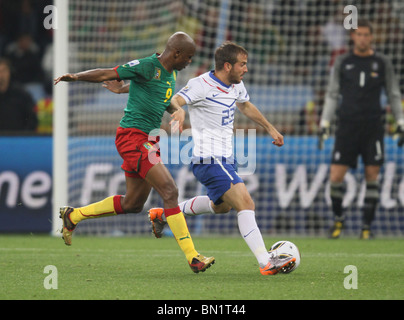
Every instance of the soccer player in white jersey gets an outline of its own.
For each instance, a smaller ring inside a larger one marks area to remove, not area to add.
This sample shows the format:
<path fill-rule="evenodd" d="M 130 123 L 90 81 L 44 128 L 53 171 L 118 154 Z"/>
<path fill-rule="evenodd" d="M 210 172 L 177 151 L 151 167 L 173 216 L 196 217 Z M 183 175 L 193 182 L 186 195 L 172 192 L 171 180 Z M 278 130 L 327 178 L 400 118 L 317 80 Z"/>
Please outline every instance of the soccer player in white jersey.
<path fill-rule="evenodd" d="M 192 164 L 192 169 L 195 176 L 208 190 L 207 196 L 198 196 L 181 203 L 180 207 L 185 215 L 195 215 L 207 213 L 228 213 L 232 207 L 237 211 L 238 226 L 241 234 L 258 261 L 261 274 L 270 275 L 278 273 L 282 268 L 294 263 L 295 258 L 282 259 L 271 254 L 266 248 L 260 231 L 255 218 L 255 205 L 243 181 L 237 173 L 235 159 L 233 159 L 233 130 L 234 114 L 236 106 L 245 115 L 266 129 L 273 139 L 273 144 L 280 147 L 284 144 L 283 136 L 270 124 L 257 108 L 249 100 L 249 95 L 242 81 L 244 74 L 248 71 L 247 66 L 248 53 L 244 48 L 231 42 L 226 42 L 215 50 L 215 70 L 208 72 L 190 80 L 187 85 L 174 96 L 170 106 L 173 120 L 178 120 L 181 128 L 185 115 L 182 106 L 188 105 L 194 144 Z M 155 236 L 161 238 L 165 224 L 164 212 L 161 208 L 151 208 L 149 214 Z"/>

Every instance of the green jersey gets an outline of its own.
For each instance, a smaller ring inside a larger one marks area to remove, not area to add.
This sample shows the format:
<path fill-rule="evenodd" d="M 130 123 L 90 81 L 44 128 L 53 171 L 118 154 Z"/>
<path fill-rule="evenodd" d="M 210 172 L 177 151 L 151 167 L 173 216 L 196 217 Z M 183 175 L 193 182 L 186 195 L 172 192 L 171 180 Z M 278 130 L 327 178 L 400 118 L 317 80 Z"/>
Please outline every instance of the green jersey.
<path fill-rule="evenodd" d="M 152 56 L 137 60 L 132 61 L 115 68 L 118 75 L 121 80 L 130 80 L 130 84 L 129 95 L 127 105 L 124 111 L 124 115 L 120 122 L 120 126 L 124 128 L 136 128 L 148 134 L 154 129 L 159 129 L 164 112 L 170 104 L 171 99 L 175 87 L 176 77 L 176 71 L 169 73 L 161 64 L 157 57 L 157 53 Z"/>

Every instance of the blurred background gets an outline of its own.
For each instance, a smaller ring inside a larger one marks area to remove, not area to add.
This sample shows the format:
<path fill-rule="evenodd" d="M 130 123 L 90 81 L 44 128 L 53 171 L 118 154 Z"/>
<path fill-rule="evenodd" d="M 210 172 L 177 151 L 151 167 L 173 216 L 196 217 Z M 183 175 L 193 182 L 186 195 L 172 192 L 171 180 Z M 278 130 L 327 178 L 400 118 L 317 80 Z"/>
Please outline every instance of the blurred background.
<path fill-rule="evenodd" d="M 191 65 L 179 73 L 176 90 L 181 89 L 188 80 L 213 68 L 214 49 L 225 40 L 234 41 L 248 49 L 248 72 L 243 79 L 252 101 L 285 136 L 285 146 L 280 149 L 271 148 L 271 141 L 260 128 L 239 113 L 235 118 L 235 129 L 256 129 L 257 136 L 254 147 L 255 174 L 243 177 L 256 202 L 258 222 L 263 233 L 274 234 L 324 235 L 332 219 L 328 189 L 328 171 L 333 139 L 327 141 L 324 150 L 317 150 L 317 131 L 329 75 L 336 57 L 350 49 L 349 30 L 344 29 L 344 7 L 351 4 L 357 6 L 359 18 L 369 19 L 374 28 L 374 48 L 392 60 L 401 89 L 404 93 L 404 3 L 399 0 L 378 1 L 308 0 L 155 0 L 143 1 L 69 0 L 69 28 L 68 71 L 75 72 L 95 68 L 112 67 L 162 51 L 168 36 L 177 31 L 187 32 L 196 41 L 197 49 Z M 0 213 L 2 220 L 0 232 L 49 232 L 52 224 L 52 117 L 54 105 L 52 92 L 53 64 L 53 30 L 44 27 L 44 8 L 54 1 L 36 0 L 0 0 L 0 58 L 6 59 L 11 75 L 8 93 L 0 91 L 0 145 L 4 151 L 0 161 Z M 114 148 L 114 136 L 126 102 L 126 96 L 113 94 L 97 84 L 71 83 L 69 87 L 68 109 L 69 169 L 69 205 L 81 206 L 113 194 L 125 192 L 124 177 L 120 169 L 121 161 Z M 402 151 L 389 136 L 396 129 L 387 100 L 384 96 L 382 102 L 386 112 L 386 162 L 381 174 L 382 196 L 374 228 L 375 235 L 402 236 L 404 231 L 404 160 Z M 90 221 L 79 226 L 77 233 L 121 235 L 146 233 L 150 231 L 145 213 Z M 347 188 L 344 203 L 348 213 L 347 233 L 356 234 L 360 227 L 364 193 L 363 168 L 360 162 L 358 169 L 350 172 L 346 177 Z M 187 220 L 192 232 L 199 234 L 220 233 L 229 235 L 238 233 L 235 214 L 217 217 L 201 216 Z M 186 164 L 167 163 L 177 182 L 181 200 L 206 192 L 196 181 Z M 157 194 L 152 193 L 145 208 L 162 204 Z M 235 143 L 248 152 L 246 136 Z M 173 139 L 166 142 L 168 154 L 173 152 Z M 169 132 L 167 114 L 161 128 Z M 0 73 L 0 89 L 8 78 Z M 178 141 L 179 148 L 187 142 Z"/>

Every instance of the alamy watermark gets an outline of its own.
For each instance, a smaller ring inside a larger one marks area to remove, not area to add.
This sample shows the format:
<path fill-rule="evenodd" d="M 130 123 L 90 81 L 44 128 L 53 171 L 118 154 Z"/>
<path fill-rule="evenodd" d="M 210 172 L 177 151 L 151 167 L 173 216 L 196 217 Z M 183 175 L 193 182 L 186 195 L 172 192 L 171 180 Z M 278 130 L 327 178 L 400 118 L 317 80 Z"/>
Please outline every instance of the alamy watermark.
<path fill-rule="evenodd" d="M 58 289 L 58 271 L 56 267 L 57 266 L 51 265 L 46 265 L 43 272 L 44 274 L 48 274 L 49 275 L 45 277 L 43 282 L 44 288 L 48 290 L 51 289 Z"/>
<path fill-rule="evenodd" d="M 344 273 L 349 275 L 344 278 L 344 282 L 343 282 L 345 290 L 346 289 L 358 289 L 358 271 L 356 266 L 352 265 L 346 265 L 344 269 Z"/>
<path fill-rule="evenodd" d="M 343 12 L 346 14 L 348 14 L 344 19 L 343 25 L 345 29 L 349 30 L 350 29 L 357 29 L 358 27 L 358 12 L 356 6 L 352 5 L 347 5 L 346 7 L 345 5 Z"/>
<path fill-rule="evenodd" d="M 240 129 L 236 129 L 233 135 L 229 135 L 224 129 L 206 129 L 193 136 L 191 129 L 185 129 L 179 134 L 174 132 L 169 135 L 164 129 L 156 129 L 149 133 L 148 142 L 142 145 L 148 150 L 148 158 L 151 163 L 156 164 L 160 161 L 156 152 L 159 148 L 161 152 L 160 157 L 163 163 L 175 165 L 180 164 L 187 165 L 191 163 L 204 164 L 219 163 L 232 164 L 237 163 L 238 173 L 244 175 L 249 175 L 254 174 L 256 167 L 256 129 L 250 129 L 246 130 Z"/>
<path fill-rule="evenodd" d="M 43 13 L 48 15 L 44 18 L 43 24 L 44 28 L 48 30 L 53 29 L 57 29 L 58 27 L 58 12 L 56 6 L 52 5 L 48 5 L 44 7 Z"/>
<path fill-rule="evenodd" d="M 58 29 L 58 12 L 56 6 L 52 5 L 48 5 L 44 7 L 43 13 L 47 15 L 43 22 L 44 28 L 48 30 L 53 29 Z M 349 30 L 350 29 L 357 29 L 358 17 L 358 11 L 356 6 L 352 5 L 348 5 L 344 7 L 343 13 L 348 14 L 344 19 L 343 25 L 345 29 Z"/>

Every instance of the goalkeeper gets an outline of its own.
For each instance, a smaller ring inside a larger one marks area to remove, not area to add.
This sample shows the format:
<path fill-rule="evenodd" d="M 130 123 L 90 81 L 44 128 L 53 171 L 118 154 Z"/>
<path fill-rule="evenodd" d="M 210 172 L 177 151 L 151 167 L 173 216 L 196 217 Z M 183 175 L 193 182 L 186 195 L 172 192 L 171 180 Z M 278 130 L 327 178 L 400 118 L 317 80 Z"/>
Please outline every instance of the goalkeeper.
<path fill-rule="evenodd" d="M 172 35 L 168 40 L 165 50 L 161 55 L 155 54 L 146 58 L 132 61 L 124 65 L 109 69 L 95 69 L 73 74 L 67 74 L 55 79 L 55 85 L 61 81 L 84 81 L 97 83 L 112 80 L 131 80 L 128 101 L 123 117 L 117 130 L 115 143 L 118 151 L 123 159 L 122 168 L 125 172 L 127 189 L 125 196 L 118 195 L 109 197 L 101 201 L 81 208 L 63 207 L 60 211 L 63 222 L 63 238 L 67 246 L 71 244 L 72 234 L 77 224 L 85 219 L 105 217 L 125 213 L 136 213 L 141 212 L 152 188 L 156 190 L 163 199 L 165 214 L 169 225 L 192 270 L 196 273 L 203 271 L 214 263 L 214 257 L 205 257 L 196 251 L 183 215 L 178 205 L 178 191 L 172 176 L 161 161 L 158 148 L 155 144 L 158 139 L 149 139 L 149 133 L 160 127 L 163 114 L 170 105 L 171 99 L 175 86 L 177 70 L 182 70 L 190 63 L 195 51 L 195 43 L 187 34 L 179 32 Z"/>
<path fill-rule="evenodd" d="M 384 111 L 381 106 L 380 101 L 382 89 L 385 90 L 397 123 L 398 146 L 401 147 L 404 143 L 404 118 L 401 106 L 401 96 L 398 82 L 394 74 L 392 63 L 388 58 L 372 49 L 372 26 L 367 20 L 359 20 L 357 29 L 351 30 L 351 38 L 353 42 L 353 51 L 340 56 L 336 60 L 327 92 L 321 119 L 319 145 L 329 136 L 330 126 L 333 116 L 337 111 L 338 121 L 330 171 L 330 192 L 334 217 L 334 223 L 330 231 L 330 238 L 339 238 L 344 226 L 344 215 L 342 206 L 344 190 L 344 176 L 349 168 L 356 168 L 358 155 L 362 157 L 365 168 L 366 189 L 364 202 L 363 223 L 360 238 L 365 239 L 372 238 L 371 224 L 374 219 L 379 197 L 379 187 L 378 176 L 384 160 Z"/>

